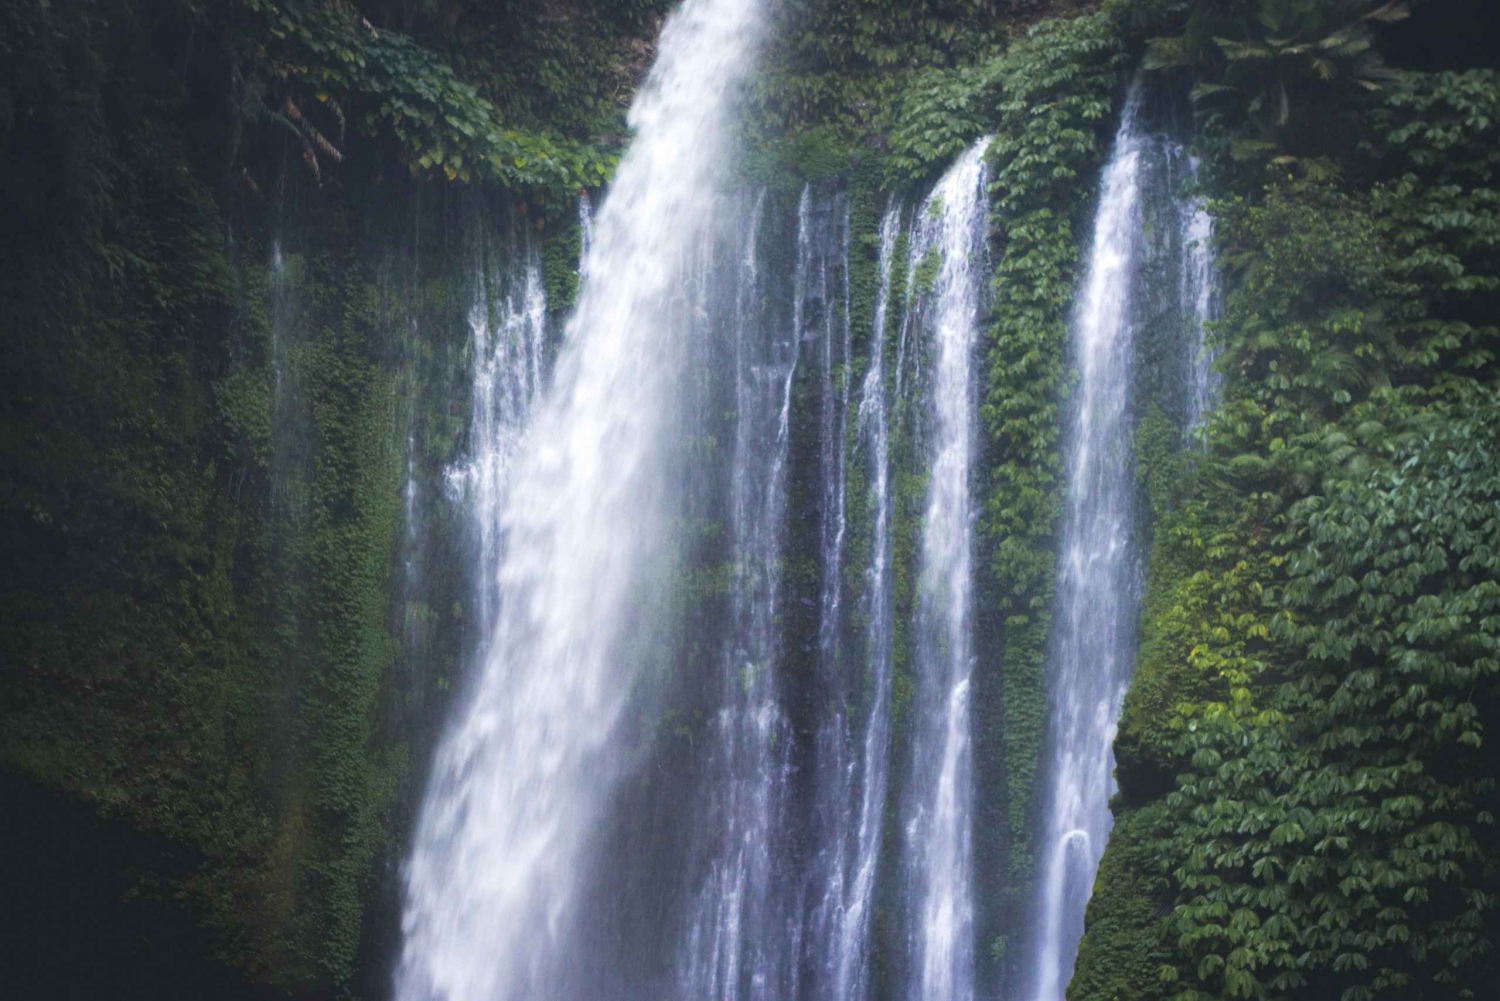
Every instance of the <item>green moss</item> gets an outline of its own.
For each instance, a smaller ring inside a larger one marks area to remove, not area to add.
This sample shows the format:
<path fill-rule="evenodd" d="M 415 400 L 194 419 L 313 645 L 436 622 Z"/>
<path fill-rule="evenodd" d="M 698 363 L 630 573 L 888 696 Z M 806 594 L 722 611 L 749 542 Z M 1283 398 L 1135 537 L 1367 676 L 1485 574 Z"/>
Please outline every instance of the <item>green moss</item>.
<path fill-rule="evenodd" d="M 840 129 L 824 124 L 763 138 L 746 150 L 737 164 L 742 180 L 747 184 L 766 187 L 778 193 L 792 193 L 806 184 L 828 181 L 849 172 L 857 165 L 871 161 L 873 151 L 859 150 Z"/>
<path fill-rule="evenodd" d="M 582 231 L 576 212 L 566 213 L 562 218 L 547 225 L 543 235 L 541 253 L 548 311 L 555 314 L 566 314 L 576 305 L 580 284 L 579 267 L 582 251 Z"/>
<path fill-rule="evenodd" d="M 987 338 L 987 386 L 981 407 L 989 481 L 980 539 L 988 555 L 981 584 L 982 616 L 999 624 L 999 651 L 986 658 L 999 670 L 1003 703 L 998 730 L 1005 767 L 1012 885 L 1023 885 L 1031 867 L 1027 843 L 1045 713 L 1046 650 L 1056 562 L 1054 528 L 1060 509 L 1061 478 L 1058 445 L 1062 401 L 1066 392 L 1066 312 L 1071 299 L 1090 202 L 1078 197 L 1079 186 L 1098 166 L 1121 61 L 1119 28 L 1108 13 L 1041 23 L 1011 49 L 995 71 L 1002 98 L 999 136 L 991 148 L 993 220 L 999 236 L 994 285 L 994 321 Z"/>
<path fill-rule="evenodd" d="M 324 915 L 314 936 L 296 943 L 333 983 L 352 980 L 360 938 L 366 889 L 386 835 L 381 820 L 394 792 L 400 758 L 375 746 L 376 711 L 395 649 L 388 634 L 391 571 L 398 525 L 401 450 L 395 419 L 394 379 L 366 357 L 389 308 L 374 287 L 357 282 L 358 269 L 346 264 L 336 270 L 344 277 L 342 321 L 336 329 L 325 328 L 312 347 L 310 399 L 316 437 L 309 550 L 312 587 L 306 618 L 313 646 L 299 721 L 308 752 L 312 849 L 301 879 Z"/>
<path fill-rule="evenodd" d="M 1170 420 L 1153 397 L 1147 405 L 1136 426 L 1136 473 L 1154 518 L 1161 518 L 1175 506 L 1182 493 L 1190 459 L 1182 450 L 1183 433 L 1176 423 Z"/>
<path fill-rule="evenodd" d="M 916 297 L 930 296 L 934 290 L 944 264 L 942 249 L 938 246 L 932 246 L 912 270 L 910 294 Z"/>
<path fill-rule="evenodd" d="M 1163 916 L 1171 906 L 1171 893 L 1160 856 L 1155 853 L 1154 840 L 1157 826 L 1164 822 L 1168 812 L 1159 804 L 1118 814 L 1096 878 L 1085 919 L 1086 932 L 1067 991 L 1068 1001 L 1150 1001 L 1170 995 L 1172 986 L 1162 981 L 1160 971 L 1171 958 Z"/>
<path fill-rule="evenodd" d="M 861 451 L 859 437 L 861 398 L 872 363 L 883 345 L 872 343 L 879 288 L 880 216 L 877 206 L 878 177 L 872 168 L 856 170 L 849 179 L 849 250 L 847 270 L 851 357 L 843 367 L 842 377 L 848 380 L 850 402 L 842 430 L 844 454 L 846 458 L 845 522 L 848 527 L 842 569 L 846 594 L 857 597 L 848 606 L 858 610 L 843 623 L 845 649 L 859 652 L 864 664 L 872 662 L 866 647 L 866 610 L 869 604 L 867 569 L 874 544 L 875 513 L 870 492 L 874 461 L 867 448 Z M 869 678 L 864 695 L 870 697 Z"/>

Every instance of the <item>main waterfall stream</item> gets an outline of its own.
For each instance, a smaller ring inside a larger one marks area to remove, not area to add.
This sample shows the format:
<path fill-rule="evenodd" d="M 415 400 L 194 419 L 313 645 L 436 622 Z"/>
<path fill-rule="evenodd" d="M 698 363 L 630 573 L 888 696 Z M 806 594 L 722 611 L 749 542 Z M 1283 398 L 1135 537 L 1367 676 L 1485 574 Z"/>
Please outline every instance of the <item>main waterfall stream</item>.
<path fill-rule="evenodd" d="M 922 524 L 914 657 L 918 673 L 911 774 L 905 825 L 907 870 L 913 911 L 908 998 L 966 1001 L 973 995 L 972 809 L 973 779 L 969 704 L 973 658 L 973 505 L 970 480 L 974 449 L 974 358 L 986 270 L 985 140 L 975 145 L 950 169 L 922 206 L 911 244 L 914 278 L 936 265 L 930 295 L 919 288 L 917 318 L 932 336 L 931 420 L 928 498 Z"/>
<path fill-rule="evenodd" d="M 499 601 L 481 673 L 437 755 L 407 871 L 398 997 L 477 1001 L 561 996 L 555 985 L 568 967 L 567 942 L 588 836 L 619 775 L 616 729 L 651 640 L 651 605 L 641 598 L 675 518 L 673 435 L 689 322 L 670 306 L 672 287 L 714 208 L 730 92 L 746 76 L 758 40 L 761 12 L 754 0 L 687 0 L 663 30 L 657 61 L 630 114 L 637 135 L 595 220 L 583 289 L 548 387 L 518 450 L 497 516 Z"/>

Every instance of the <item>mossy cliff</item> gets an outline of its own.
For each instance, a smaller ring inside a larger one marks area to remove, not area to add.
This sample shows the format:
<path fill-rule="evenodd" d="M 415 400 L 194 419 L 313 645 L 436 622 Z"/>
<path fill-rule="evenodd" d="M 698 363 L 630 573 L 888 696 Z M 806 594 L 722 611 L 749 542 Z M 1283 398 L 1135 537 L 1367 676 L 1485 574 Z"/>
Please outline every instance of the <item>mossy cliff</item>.
<path fill-rule="evenodd" d="M 1496 259 L 1487 232 L 1494 223 L 1496 73 L 1488 69 L 1445 72 L 1453 53 L 1419 44 L 1457 26 L 1432 9 L 1415 11 L 1411 44 L 1391 49 L 1409 70 L 1370 89 L 1302 80 L 1287 92 L 1286 116 L 1265 116 L 1256 88 L 1268 85 L 1225 44 L 1217 54 L 1194 47 L 1205 30 L 1264 46 L 1265 25 L 1224 24 L 1199 4 L 1189 20 L 1165 23 L 1153 54 L 1159 64 L 1186 64 L 1207 83 L 1229 82 L 1202 128 L 1228 300 L 1214 331 L 1225 397 L 1193 450 L 1157 467 L 1148 486 L 1158 518 L 1146 599 L 1140 660 L 1119 729 L 1117 820 L 1091 904 L 1070 999 L 1480 997 L 1494 979 L 1496 753 L 1484 729 L 1496 710 L 1494 385 Z M 1350 12 L 1326 3 L 1297 26 L 1308 37 L 1340 29 Z M 1142 426 L 1142 459 L 1156 450 Z"/>
<path fill-rule="evenodd" d="M 530 131 L 501 133 L 493 176 L 510 189 L 466 187 L 418 160 L 452 138 L 412 130 L 451 128 L 478 143 L 502 112 L 444 68 L 467 54 L 421 47 L 417 35 L 441 42 L 452 28 L 370 8 L 391 30 L 367 27 L 346 4 L 12 3 L 0 16 L 0 277 L 4 297 L 3 536 L 0 744 L 16 837 L 33 818 L 66 817 L 70 829 L 16 862 L 74 886 L 69 853 L 115 858 L 71 908 L 50 902 L 58 887 L 16 873 L 19 900 L 36 916 L 17 944 L 23 994 L 177 982 L 187 990 L 309 996 L 383 987 L 383 926 L 368 919 L 380 909 L 442 702 L 471 641 L 456 553 L 463 534 L 443 505 L 442 472 L 465 436 L 474 262 L 509 253 L 526 229 L 576 260 L 576 230 L 559 191 L 607 177 L 609 136 L 590 146 L 582 119 L 543 131 L 549 100 L 572 106 L 575 95 L 538 88 L 505 114 Z M 596 26 L 605 41 L 577 56 L 634 81 L 649 4 Z M 97 908 L 141 929 L 139 941 L 112 931 L 104 956 L 77 961 L 89 941 L 69 933 L 70 910 Z M 398 79 L 421 92 L 405 97 L 417 124 L 398 128 L 376 94 Z M 560 42 L 532 36 L 534 72 L 557 74 Z M 196 950 L 147 945 L 190 929 Z M 592 109 L 618 133 L 620 98 Z M 487 16 L 453 6 L 443 15 L 466 25 Z"/>

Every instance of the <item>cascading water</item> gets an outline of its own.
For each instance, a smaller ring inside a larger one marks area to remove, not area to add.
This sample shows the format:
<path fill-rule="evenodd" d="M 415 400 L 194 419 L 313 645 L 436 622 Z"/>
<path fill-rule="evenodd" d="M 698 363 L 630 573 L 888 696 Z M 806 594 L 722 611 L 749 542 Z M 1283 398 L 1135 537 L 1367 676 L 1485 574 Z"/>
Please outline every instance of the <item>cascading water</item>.
<path fill-rule="evenodd" d="M 736 421 L 730 516 L 735 558 L 731 588 L 731 635 L 721 654 L 723 705 L 712 727 L 714 746 L 708 772 L 709 846 L 699 848 L 712 862 L 692 905 L 675 995 L 682 999 L 760 997 L 784 987 L 767 976 L 786 975 L 785 956 L 766 954 L 776 948 L 770 907 L 773 822 L 788 765 L 784 721 L 776 704 L 775 669 L 779 648 L 773 622 L 780 596 L 780 552 L 792 389 L 801 347 L 797 331 L 766 331 L 758 321 L 761 290 L 757 260 L 757 239 L 764 206 L 763 197 L 757 201 L 739 280 L 734 322 Z M 803 282 L 809 194 L 804 192 L 799 210 L 799 287 Z"/>
<path fill-rule="evenodd" d="M 808 868 L 809 899 L 812 910 L 805 946 L 812 980 L 809 991 L 818 997 L 831 988 L 837 973 L 837 954 L 842 934 L 843 889 L 848 861 L 853 769 L 850 708 L 846 686 L 846 651 L 841 639 L 844 592 L 843 560 L 848 529 L 847 506 L 848 473 L 846 425 L 851 387 L 848 372 L 852 337 L 846 281 L 838 324 L 830 313 L 820 358 L 821 402 L 819 428 L 821 483 L 820 564 L 824 571 L 819 602 L 818 673 L 825 687 L 823 717 L 815 743 L 815 786 L 812 823 L 816 852 Z M 834 207 L 840 219 L 840 261 L 848 260 L 849 223 L 847 199 L 839 199 Z"/>
<path fill-rule="evenodd" d="M 664 27 L 657 62 L 630 113 L 637 136 L 596 219 L 579 305 L 567 328 L 552 384 L 536 408 L 495 521 L 503 541 L 497 572 L 499 603 L 480 674 L 439 749 L 405 875 L 402 952 L 396 992 L 404 1000 L 492 1001 L 549 996 L 567 964 L 575 885 L 589 864 L 587 836 L 621 772 L 614 742 L 650 639 L 651 609 L 641 598 L 644 577 L 662 552 L 674 515 L 672 450 L 667 448 L 684 361 L 685 319 L 672 313 L 669 292 L 711 214 L 722 161 L 730 92 L 745 78 L 758 39 L 761 13 L 755 0 L 687 0 Z"/>
<path fill-rule="evenodd" d="M 970 487 L 974 442 L 974 354 L 986 272 L 984 268 L 987 220 L 985 139 L 972 148 L 945 174 L 918 213 L 911 244 L 911 272 L 918 321 L 931 338 L 929 484 L 922 530 L 914 656 L 917 678 L 912 765 L 906 814 L 905 847 L 910 915 L 908 997 L 925 1001 L 965 1001 L 973 995 L 972 809 L 973 785 L 969 698 L 972 669 L 973 510 Z"/>
<path fill-rule="evenodd" d="M 1114 731 L 1133 659 L 1140 553 L 1134 535 L 1134 485 L 1128 415 L 1133 328 L 1130 316 L 1131 294 L 1141 230 L 1140 181 L 1146 138 L 1139 127 L 1140 95 L 1138 86 L 1128 96 L 1111 158 L 1105 170 L 1089 259 L 1073 322 L 1074 345 L 1080 381 L 1067 452 L 1068 494 L 1058 589 L 1051 703 L 1050 759 L 1046 833 L 1041 847 L 1041 891 L 1034 992 L 1037 1001 L 1060 1001 L 1071 973 L 1085 908 L 1110 825 L 1107 803 L 1111 792 Z"/>
<path fill-rule="evenodd" d="M 867 504 L 872 514 L 872 534 L 864 576 L 865 589 L 861 608 L 864 625 L 863 672 L 854 673 L 852 699 L 831 712 L 819 735 L 820 782 L 817 809 L 824 846 L 814 863 L 814 887 L 821 886 L 808 953 L 817 978 L 813 996 L 857 1001 L 867 996 L 869 981 L 869 943 L 877 869 L 882 847 L 890 742 L 892 644 L 889 428 L 884 344 L 897 239 L 901 228 L 901 209 L 895 204 L 887 211 L 880 228 L 879 285 L 874 323 L 869 342 L 870 363 L 860 391 L 856 428 L 857 458 L 871 473 Z M 867 703 L 863 739 L 854 746 L 858 699 Z"/>
<path fill-rule="evenodd" d="M 1217 282 L 1210 242 L 1212 223 L 1202 199 L 1176 190 L 1196 184 L 1196 165 L 1175 142 L 1149 134 L 1142 123 L 1142 86 L 1131 88 L 1103 177 L 1091 249 L 1072 324 L 1079 384 L 1067 442 L 1068 485 L 1054 624 L 1046 782 L 1035 932 L 1026 983 L 1033 1001 L 1060 1001 L 1071 976 L 1089 894 L 1112 822 L 1107 803 L 1114 790 L 1112 743 L 1136 654 L 1145 548 L 1138 536 L 1137 482 L 1134 467 L 1134 393 L 1143 376 L 1134 369 L 1142 350 L 1138 339 L 1155 324 L 1169 331 L 1166 345 L 1187 363 L 1152 361 L 1164 396 L 1180 399 L 1184 428 L 1202 421 L 1217 386 L 1202 330 L 1215 307 Z M 1173 216 L 1166 228 L 1147 226 L 1147 213 L 1162 205 Z M 1176 282 L 1153 298 L 1160 271 Z"/>
<path fill-rule="evenodd" d="M 1202 423 L 1217 396 L 1220 378 L 1213 366 L 1214 356 L 1205 334 L 1205 324 L 1215 316 L 1219 295 L 1219 275 L 1212 249 L 1213 221 L 1204 198 L 1196 194 L 1181 201 L 1179 212 L 1179 237 L 1182 249 L 1179 297 L 1192 328 L 1187 339 L 1189 354 L 1189 390 L 1187 396 L 1186 428 L 1191 430 Z M 1199 163 L 1196 157 L 1187 157 L 1188 182 L 1197 184 Z"/>
<path fill-rule="evenodd" d="M 468 514 L 476 540 L 475 566 L 480 568 L 475 588 L 476 609 L 480 622 L 492 622 L 500 603 L 498 571 L 503 554 L 500 516 L 512 471 L 534 405 L 543 390 L 547 332 L 546 323 L 547 305 L 540 256 L 524 232 L 519 247 L 509 247 L 505 262 L 482 267 L 475 280 L 475 299 L 469 314 L 473 359 L 470 435 L 472 443 L 466 461 L 448 471 L 449 485 L 462 509 Z"/>
<path fill-rule="evenodd" d="M 592 199 L 587 190 L 580 193 L 579 204 L 580 251 L 579 278 L 580 282 L 586 281 L 588 274 L 588 264 L 590 252 L 594 241 L 594 208 Z"/>
<path fill-rule="evenodd" d="M 706 862 L 706 872 L 694 896 L 678 974 L 678 997 L 688 1001 L 704 998 L 785 998 L 798 996 L 806 939 L 822 937 L 818 915 L 806 921 L 803 891 L 792 877 L 795 865 L 787 850 L 794 736 L 782 707 L 784 574 L 788 487 L 794 431 L 795 388 L 807 367 L 815 366 L 823 404 L 818 423 L 823 471 L 821 536 L 823 565 L 837 567 L 844 539 L 842 435 L 837 433 L 847 405 L 847 389 L 836 386 L 837 371 L 848 350 L 846 291 L 839 289 L 848 242 L 847 201 L 841 194 L 825 201 L 806 188 L 799 200 L 790 328 L 766 322 L 753 233 L 745 255 L 734 327 L 736 418 L 730 492 L 730 529 L 734 552 L 729 621 L 721 655 L 721 705 L 716 717 L 699 816 L 705 818 L 695 850 Z M 821 662 L 838 654 L 828 623 L 837 621 L 840 600 L 837 582 L 826 582 L 821 603 Z"/>

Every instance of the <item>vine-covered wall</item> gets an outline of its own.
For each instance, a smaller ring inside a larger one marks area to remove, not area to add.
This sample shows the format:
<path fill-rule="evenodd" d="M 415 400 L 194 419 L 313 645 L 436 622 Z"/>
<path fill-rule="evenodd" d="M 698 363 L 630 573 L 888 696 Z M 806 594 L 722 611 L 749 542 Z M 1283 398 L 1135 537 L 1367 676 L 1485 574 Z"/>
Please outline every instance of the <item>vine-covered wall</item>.
<path fill-rule="evenodd" d="M 1287 92 L 1243 58 L 1244 47 L 1277 45 L 1268 25 L 1216 23 L 1200 4 L 1152 52 L 1159 64 L 1190 63 L 1202 80 L 1203 142 L 1229 297 L 1215 331 L 1225 398 L 1205 431 L 1203 449 L 1154 466 L 1150 492 L 1160 519 L 1148 582 L 1141 656 L 1120 727 L 1117 820 L 1092 903 L 1070 998 L 1477 997 L 1495 977 L 1495 751 L 1483 732 L 1496 707 L 1495 613 L 1494 298 L 1495 111 L 1500 82 L 1491 69 L 1378 76 L 1378 89 L 1336 85 L 1379 68 L 1355 45 L 1331 77 L 1311 65 Z M 1324 4 L 1296 28 L 1310 38 L 1347 30 L 1355 5 Z M 1195 50 L 1198 33 L 1212 31 L 1230 42 Z"/>
<path fill-rule="evenodd" d="M 444 515 L 442 473 L 466 434 L 471 273 L 487 253 L 481 233 L 507 230 L 514 200 L 412 179 L 380 131 L 362 141 L 337 133 L 338 117 L 361 108 L 355 86 L 325 75 L 322 96 L 275 90 L 277 38 L 240 17 L 267 5 L 198 11 L 184 4 L 10 4 L 0 17 L 4 235 L 0 259 L 7 308 L 3 415 L 5 683 L 0 690 L 9 831 L 36 816 L 68 815 L 74 833 L 16 863 L 53 874 L 17 895 L 35 915 L 12 955 L 24 959 L 17 984 L 107 993 L 120 977 L 221 995 L 265 988 L 284 995 L 385 988 L 380 916 L 440 708 L 471 640 L 455 556 L 463 530 Z M 98 909 L 139 935 L 100 935 L 104 953 L 81 960 L 90 936 L 69 933 L 74 911 Z M 77 860 L 93 854 L 116 860 L 102 879 Z M 307 4 L 301 15 L 349 18 L 335 8 Z M 409 56 L 414 44 L 359 28 Z M 197 953 L 168 944 L 189 928 Z M 515 197 L 534 204 L 539 185 Z"/>

